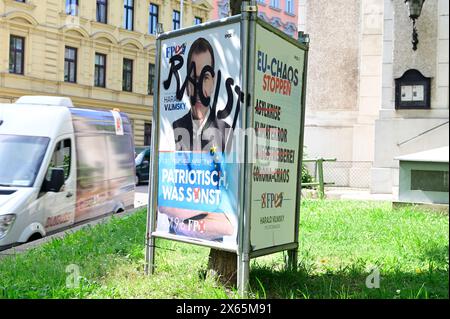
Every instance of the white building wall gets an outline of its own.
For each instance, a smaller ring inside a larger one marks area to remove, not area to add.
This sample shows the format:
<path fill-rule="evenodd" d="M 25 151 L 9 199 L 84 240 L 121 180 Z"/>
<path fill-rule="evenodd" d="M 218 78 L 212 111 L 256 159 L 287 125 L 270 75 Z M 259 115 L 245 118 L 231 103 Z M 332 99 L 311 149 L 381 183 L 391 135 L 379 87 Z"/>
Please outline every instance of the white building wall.
<path fill-rule="evenodd" d="M 374 123 L 377 118 L 381 97 L 383 13 L 383 0 L 344 0 L 336 3 L 324 0 L 299 0 L 299 30 L 310 34 L 310 54 L 307 89 L 305 135 L 306 155 L 310 158 L 317 157 L 336 158 L 338 162 L 325 165 L 325 181 L 336 182 L 338 186 L 347 186 L 368 188 L 370 184 L 370 170 L 374 157 Z"/>
<path fill-rule="evenodd" d="M 413 51 L 411 42 L 412 32 L 412 24 L 409 19 L 407 9 L 403 1 L 391 0 L 384 0 L 384 21 L 382 83 L 382 101 L 378 119 L 375 124 L 375 142 L 374 165 L 371 171 L 371 192 L 376 193 L 396 193 L 398 188 L 398 161 L 393 159 L 397 156 L 449 145 L 448 123 L 449 111 L 448 97 L 449 93 L 448 78 L 448 18 L 449 4 L 448 0 L 431 0 L 425 1 L 422 13 L 417 22 L 417 27 L 419 35 L 419 42 L 417 51 Z M 394 79 L 402 76 L 405 71 L 413 68 L 418 70 L 427 77 L 431 77 L 431 110 L 395 110 L 395 84 Z"/>
<path fill-rule="evenodd" d="M 437 77 L 436 75 L 437 89 L 434 108 L 448 110 L 449 106 L 449 0 L 439 0 L 438 5 L 438 30 L 437 53 Z"/>

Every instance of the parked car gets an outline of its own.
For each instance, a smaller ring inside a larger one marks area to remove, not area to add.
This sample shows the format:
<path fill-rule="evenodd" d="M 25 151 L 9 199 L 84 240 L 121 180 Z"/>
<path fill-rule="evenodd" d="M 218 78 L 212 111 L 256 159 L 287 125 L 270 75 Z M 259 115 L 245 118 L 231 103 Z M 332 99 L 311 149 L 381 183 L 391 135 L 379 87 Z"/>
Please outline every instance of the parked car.
<path fill-rule="evenodd" d="M 134 147 L 130 120 L 126 114 L 116 110 L 109 111 L 75 108 L 69 98 L 37 96 L 23 96 L 15 104 L 0 104 L 0 248 L 6 247 L 36 239 L 76 223 L 134 207 L 134 186 L 135 166 L 133 162 Z"/>
<path fill-rule="evenodd" d="M 143 182 L 148 182 L 149 178 L 150 158 L 150 156 L 151 152 L 150 147 L 146 147 L 136 156 L 135 161 L 136 173 L 135 184 L 138 185 L 142 183 Z"/>
<path fill-rule="evenodd" d="M 141 153 L 141 152 L 150 148 L 150 146 L 135 146 L 135 157 Z"/>

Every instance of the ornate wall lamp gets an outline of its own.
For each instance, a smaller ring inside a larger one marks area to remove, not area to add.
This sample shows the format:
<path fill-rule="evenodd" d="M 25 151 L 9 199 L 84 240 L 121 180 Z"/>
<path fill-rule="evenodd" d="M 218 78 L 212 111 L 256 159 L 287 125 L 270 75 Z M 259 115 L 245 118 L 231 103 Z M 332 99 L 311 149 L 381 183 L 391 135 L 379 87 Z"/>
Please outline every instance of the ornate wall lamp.
<path fill-rule="evenodd" d="M 406 5 L 407 4 L 409 12 L 409 16 L 410 18 L 413 22 L 413 33 L 412 38 L 413 50 L 416 51 L 418 43 L 419 43 L 417 30 L 416 27 L 416 19 L 418 19 L 421 13 L 423 5 L 425 1 L 426 0 L 405 0 Z"/>

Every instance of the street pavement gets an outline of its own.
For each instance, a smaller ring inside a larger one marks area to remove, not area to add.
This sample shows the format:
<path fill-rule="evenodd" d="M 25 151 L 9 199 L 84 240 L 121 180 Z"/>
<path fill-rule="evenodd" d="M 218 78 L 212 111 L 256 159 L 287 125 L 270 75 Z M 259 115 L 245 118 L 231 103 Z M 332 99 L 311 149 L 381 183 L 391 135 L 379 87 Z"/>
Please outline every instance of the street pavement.
<path fill-rule="evenodd" d="M 134 204 L 135 208 L 143 206 L 146 206 L 148 202 L 148 183 L 144 183 L 136 187 L 135 192 L 135 202 Z"/>

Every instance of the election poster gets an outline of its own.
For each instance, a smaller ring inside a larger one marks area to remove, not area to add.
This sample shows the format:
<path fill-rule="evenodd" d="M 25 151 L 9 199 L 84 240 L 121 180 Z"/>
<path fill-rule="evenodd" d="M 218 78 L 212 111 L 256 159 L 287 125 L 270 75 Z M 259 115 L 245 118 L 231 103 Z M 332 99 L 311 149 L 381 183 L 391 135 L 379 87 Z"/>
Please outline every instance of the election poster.
<path fill-rule="evenodd" d="M 256 28 L 256 43 L 254 63 L 255 73 L 254 90 L 253 123 L 256 138 L 254 143 L 256 158 L 252 166 L 251 219 L 251 243 L 253 251 L 295 242 L 295 217 L 298 193 L 298 167 L 299 153 L 301 108 L 305 51 L 257 23 Z"/>
<path fill-rule="evenodd" d="M 158 177 L 157 188 L 157 218 L 156 233 L 161 236 L 165 234 L 176 237 L 180 240 L 200 242 L 233 251 L 237 250 L 238 213 L 239 149 L 236 144 L 233 132 L 240 128 L 243 94 L 241 84 L 241 50 L 240 23 L 236 22 L 162 39 L 160 48 L 159 105 Z"/>

